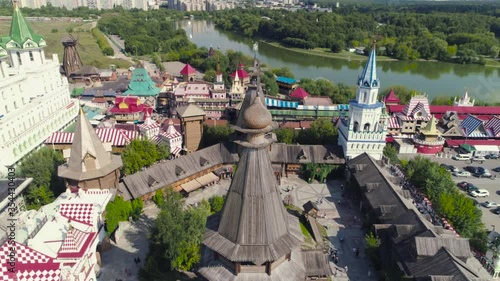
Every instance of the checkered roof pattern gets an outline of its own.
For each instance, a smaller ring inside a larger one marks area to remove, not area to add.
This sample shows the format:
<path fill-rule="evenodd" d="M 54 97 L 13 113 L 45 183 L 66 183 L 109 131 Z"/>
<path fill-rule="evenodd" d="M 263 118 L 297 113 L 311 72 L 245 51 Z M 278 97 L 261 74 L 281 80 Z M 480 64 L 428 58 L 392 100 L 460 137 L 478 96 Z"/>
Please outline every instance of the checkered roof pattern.
<path fill-rule="evenodd" d="M 88 235 L 85 233 L 76 229 L 71 229 L 67 234 L 59 251 L 59 253 L 68 253 L 79 252 L 84 244 Z"/>
<path fill-rule="evenodd" d="M 22 244 L 15 242 L 10 245 L 8 240 L 0 247 L 0 281 L 59 281 L 61 273 L 60 274 L 59 264 L 53 262 L 53 259 Z M 13 246 L 15 249 L 16 267 L 14 273 L 10 272 L 9 255 Z"/>
<path fill-rule="evenodd" d="M 60 207 L 59 213 L 63 216 L 73 221 L 79 222 L 90 226 L 92 225 L 93 213 L 94 208 L 93 204 L 63 203 Z"/>

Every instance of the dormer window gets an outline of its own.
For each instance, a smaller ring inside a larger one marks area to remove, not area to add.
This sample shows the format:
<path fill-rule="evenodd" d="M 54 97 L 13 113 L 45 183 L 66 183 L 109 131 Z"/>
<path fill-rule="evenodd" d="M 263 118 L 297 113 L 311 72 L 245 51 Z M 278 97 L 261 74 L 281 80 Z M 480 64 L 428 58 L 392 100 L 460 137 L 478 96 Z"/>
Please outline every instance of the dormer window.
<path fill-rule="evenodd" d="M 34 61 L 34 57 L 32 51 L 29 51 L 29 53 L 30 61 Z"/>

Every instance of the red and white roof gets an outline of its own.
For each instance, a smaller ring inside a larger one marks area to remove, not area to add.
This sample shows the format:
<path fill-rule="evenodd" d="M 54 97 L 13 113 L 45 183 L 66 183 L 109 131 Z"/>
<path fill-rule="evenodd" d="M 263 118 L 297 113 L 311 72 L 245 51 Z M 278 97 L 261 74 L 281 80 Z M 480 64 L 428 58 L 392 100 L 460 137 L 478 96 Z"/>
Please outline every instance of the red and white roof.
<path fill-rule="evenodd" d="M 73 228 L 68 231 L 61 247 L 57 255 L 58 258 L 79 258 L 83 256 L 89 247 L 96 237 L 96 232 L 84 232 L 74 228 Z"/>
<path fill-rule="evenodd" d="M 396 96 L 394 91 L 391 88 L 391 90 L 385 98 L 384 96 L 384 102 L 387 103 L 399 103 L 400 101 L 400 99 Z"/>
<path fill-rule="evenodd" d="M 397 129 L 400 128 L 400 123 L 399 125 L 398 118 L 394 116 L 389 118 L 388 127 L 389 128 Z"/>
<path fill-rule="evenodd" d="M 410 102 L 407 104 L 402 113 L 406 116 L 410 116 L 423 109 L 429 116 L 431 113 L 427 96 L 422 95 L 418 95 L 411 98 Z"/>
<path fill-rule="evenodd" d="M 175 128 L 172 121 L 170 121 L 169 124 L 167 131 L 161 134 L 164 137 L 168 139 L 172 139 L 178 137 L 182 136 L 181 135 Z"/>
<path fill-rule="evenodd" d="M 57 281 L 61 280 L 61 273 L 59 268 L 60 264 L 54 262 L 54 259 L 24 245 L 13 241 L 8 240 L 0 247 L 0 281 Z M 10 259 L 9 255 L 14 252 L 16 260 L 14 272 L 11 271 Z"/>
<path fill-rule="evenodd" d="M 124 146 L 128 144 L 131 140 L 139 137 L 139 133 L 135 131 L 131 131 L 127 130 L 112 128 L 100 128 L 96 129 L 96 133 L 100 139 L 104 143 L 110 143 L 114 146 Z M 55 132 L 44 142 L 50 144 L 71 144 L 73 141 L 74 133 L 59 132 Z"/>
<path fill-rule="evenodd" d="M 93 217 L 94 205 L 90 204 L 76 203 L 77 204 L 69 203 L 62 203 L 60 206 L 59 213 L 63 216 L 71 220 L 91 226 L 93 225 Z"/>
<path fill-rule="evenodd" d="M 176 155 L 181 151 L 181 147 L 175 147 L 171 152 L 171 154 Z"/>
<path fill-rule="evenodd" d="M 158 128 L 160 127 L 159 124 L 155 123 L 151 123 L 153 124 L 141 124 L 139 127 L 140 130 L 145 131 L 146 131 Z"/>
<path fill-rule="evenodd" d="M 493 116 L 484 126 L 490 136 L 495 137 L 500 137 L 500 117 L 496 116 Z"/>

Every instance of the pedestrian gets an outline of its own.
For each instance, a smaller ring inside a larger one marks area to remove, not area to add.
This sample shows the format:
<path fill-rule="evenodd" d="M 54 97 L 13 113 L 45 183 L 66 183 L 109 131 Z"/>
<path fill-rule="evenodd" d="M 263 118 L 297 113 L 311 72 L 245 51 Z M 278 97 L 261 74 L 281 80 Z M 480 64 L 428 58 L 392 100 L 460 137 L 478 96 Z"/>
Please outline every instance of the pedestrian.
<path fill-rule="evenodd" d="M 139 263 L 141 263 L 141 261 L 140 257 L 137 257 L 138 264 Z"/>
<path fill-rule="evenodd" d="M 339 237 L 340 242 L 342 245 L 344 241 L 344 237 Z"/>
<path fill-rule="evenodd" d="M 337 264 L 339 259 L 338 256 L 335 256 L 334 261 L 335 264 Z"/>
<path fill-rule="evenodd" d="M 356 257 L 359 257 L 359 249 L 356 249 L 356 253 L 355 251 Z"/>
<path fill-rule="evenodd" d="M 353 254 L 355 254 L 357 249 L 355 248 L 352 249 Z"/>
<path fill-rule="evenodd" d="M 346 274 L 348 272 L 348 268 L 347 264 L 344 268 Z"/>

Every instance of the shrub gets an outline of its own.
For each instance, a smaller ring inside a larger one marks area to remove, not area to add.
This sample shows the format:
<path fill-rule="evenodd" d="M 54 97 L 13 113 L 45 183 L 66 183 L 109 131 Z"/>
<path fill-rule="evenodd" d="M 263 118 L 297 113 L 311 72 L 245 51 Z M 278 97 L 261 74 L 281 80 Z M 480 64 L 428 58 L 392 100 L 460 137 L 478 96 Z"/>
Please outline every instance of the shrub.
<path fill-rule="evenodd" d="M 210 210 L 212 213 L 216 213 L 222 210 L 224 204 L 225 198 L 221 196 L 214 196 L 210 198 L 209 197 Z"/>
<path fill-rule="evenodd" d="M 163 193 L 161 189 L 159 189 L 159 191 L 158 189 L 152 199 L 155 204 L 159 207 L 161 207 L 161 205 L 163 201 Z"/>
<path fill-rule="evenodd" d="M 114 54 L 114 51 L 110 45 L 106 37 L 99 29 L 95 28 L 93 28 L 92 31 L 93 36 L 95 37 L 98 44 L 104 55 L 111 56 L 115 55 Z"/>

